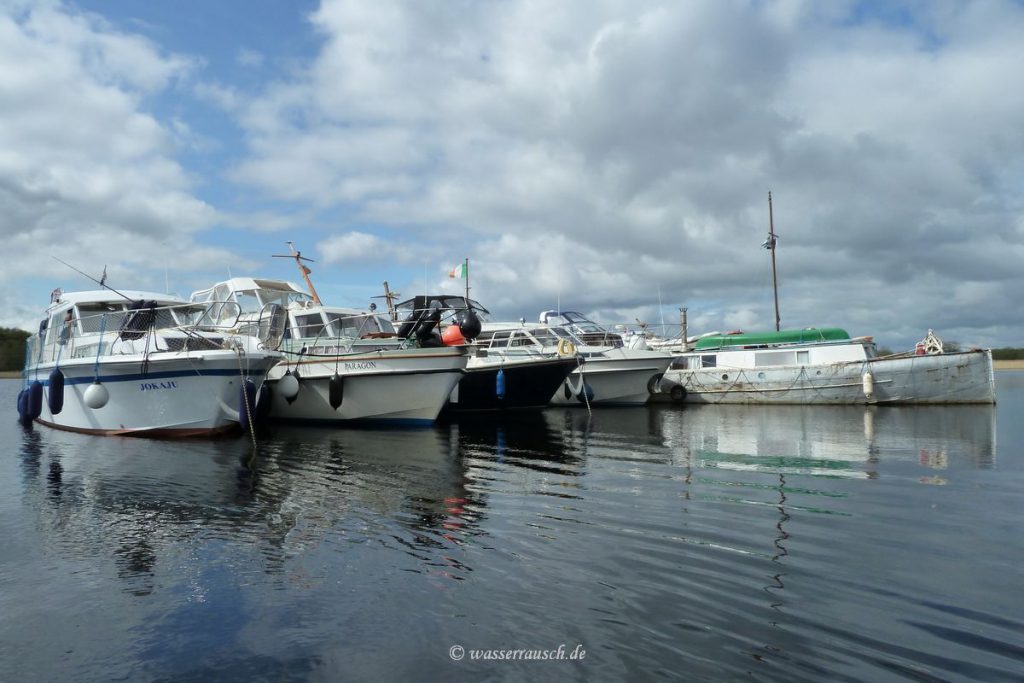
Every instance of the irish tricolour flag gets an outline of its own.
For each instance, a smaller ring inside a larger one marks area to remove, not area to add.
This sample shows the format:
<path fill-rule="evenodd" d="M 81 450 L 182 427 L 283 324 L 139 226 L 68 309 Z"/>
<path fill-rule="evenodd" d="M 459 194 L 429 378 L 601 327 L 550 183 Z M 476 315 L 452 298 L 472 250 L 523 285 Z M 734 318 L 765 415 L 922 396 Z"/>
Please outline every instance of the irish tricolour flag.
<path fill-rule="evenodd" d="M 450 270 L 449 275 L 450 278 L 468 278 L 468 264 L 464 262 L 460 264 L 454 268 Z"/>

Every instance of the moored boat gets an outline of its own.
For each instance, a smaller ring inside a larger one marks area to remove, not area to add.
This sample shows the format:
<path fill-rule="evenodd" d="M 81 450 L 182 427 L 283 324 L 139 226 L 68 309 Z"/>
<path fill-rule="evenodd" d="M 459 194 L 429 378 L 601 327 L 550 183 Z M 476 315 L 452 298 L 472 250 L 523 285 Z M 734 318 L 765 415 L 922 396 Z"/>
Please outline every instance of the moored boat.
<path fill-rule="evenodd" d="M 548 343 L 524 331 L 517 335 L 495 336 L 486 332 L 468 334 L 468 340 L 463 337 L 463 329 L 479 326 L 488 329 L 490 312 L 476 301 L 462 296 L 441 294 L 418 296 L 395 305 L 396 315 L 403 319 L 403 326 L 425 324 L 441 327 L 443 331 L 438 335 L 432 326 L 428 331 L 432 336 L 422 335 L 422 343 L 427 344 L 467 344 L 469 355 L 465 375 L 451 393 L 445 412 L 456 412 L 537 410 L 547 406 L 570 373 L 579 368 L 583 359 L 553 336 Z M 467 323 L 470 311 L 475 322 Z"/>
<path fill-rule="evenodd" d="M 37 331 L 27 341 L 24 389 L 19 396 L 19 417 L 25 425 L 33 420 L 50 427 L 93 434 L 180 437 L 211 435 L 250 425 L 255 397 L 269 369 L 281 359 L 280 354 L 263 349 L 258 338 L 219 331 L 209 318 L 207 309 L 169 295 L 138 291 L 116 292 L 110 289 L 71 293 L 55 290 Z"/>
<path fill-rule="evenodd" d="M 572 373 L 552 399 L 555 405 L 578 405 L 584 402 L 594 405 L 644 405 L 657 389 L 657 383 L 673 359 L 668 352 L 649 349 L 641 335 L 630 336 L 628 344 L 622 334 L 607 329 L 576 312 L 546 311 L 540 314 L 540 323 L 560 340 L 571 343 L 586 363 Z M 585 397 L 576 387 L 585 386 Z"/>
<path fill-rule="evenodd" d="M 215 310 L 224 303 L 240 306 L 239 329 L 260 327 L 271 309 L 285 313 L 280 348 L 285 360 L 269 372 L 266 387 L 270 400 L 269 419 L 324 423 L 377 422 L 417 424 L 434 422 L 455 385 L 460 381 L 468 360 L 464 347 L 422 347 L 413 339 L 398 336 L 389 319 L 374 312 L 322 304 L 309 282 L 310 293 L 287 281 L 257 278 L 237 277 L 192 294 L 192 301 L 205 303 Z"/>
<path fill-rule="evenodd" d="M 660 396 L 692 403 L 891 404 L 995 403 L 995 389 L 991 351 L 986 349 L 947 352 L 931 333 L 913 352 L 879 356 L 872 337 L 852 337 L 839 327 L 770 332 L 717 334 L 698 338 L 693 348 L 677 354 L 658 386 Z"/>

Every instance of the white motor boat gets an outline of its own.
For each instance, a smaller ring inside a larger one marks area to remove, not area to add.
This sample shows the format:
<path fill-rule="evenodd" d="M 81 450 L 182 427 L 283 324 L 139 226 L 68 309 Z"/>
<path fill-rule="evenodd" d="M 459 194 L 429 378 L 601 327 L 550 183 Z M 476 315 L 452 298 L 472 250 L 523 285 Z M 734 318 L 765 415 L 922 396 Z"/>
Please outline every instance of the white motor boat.
<path fill-rule="evenodd" d="M 255 397 L 269 369 L 281 359 L 281 354 L 264 349 L 258 338 L 218 330 L 209 319 L 207 309 L 169 295 L 140 291 L 103 290 L 68 293 L 55 290 L 36 334 L 27 339 L 25 386 L 18 399 L 19 417 L 25 425 L 35 421 L 54 428 L 97 434 L 183 437 L 215 434 L 251 425 Z"/>
<path fill-rule="evenodd" d="M 240 277 L 224 281 L 192 295 L 192 302 L 208 304 L 214 312 L 223 305 L 240 307 L 239 330 L 266 326 L 272 311 L 283 311 L 280 348 L 286 359 L 270 371 L 266 385 L 272 419 L 326 423 L 377 422 L 418 424 L 434 422 L 452 390 L 463 376 L 468 359 L 464 347 L 422 347 L 414 338 L 398 337 L 390 319 L 373 311 L 323 305 L 317 296 L 288 281 Z"/>
<path fill-rule="evenodd" d="M 426 334 L 420 334 L 423 344 L 451 344 L 458 348 L 467 348 L 470 354 L 465 375 L 452 392 L 445 410 L 450 413 L 523 411 L 541 409 L 548 405 L 564 380 L 583 362 L 576 352 L 551 335 L 539 337 L 525 330 L 513 335 L 499 335 L 497 341 L 489 331 L 491 327 L 488 310 L 474 300 L 461 296 L 441 294 L 437 295 L 420 295 L 396 305 L 396 313 L 405 319 L 403 325 L 419 325 L 422 320 L 433 320 L 437 326 L 426 328 Z M 466 326 L 466 315 L 470 310 L 483 331 L 468 343 L 460 330 Z"/>
<path fill-rule="evenodd" d="M 516 346 L 515 335 L 527 332 L 534 337 L 571 349 L 584 361 L 566 379 L 552 397 L 551 403 L 557 405 L 644 405 L 655 391 L 658 382 L 672 360 L 671 354 L 646 348 L 641 337 L 635 337 L 631 341 L 640 342 L 628 345 L 621 334 L 611 331 L 575 312 L 546 311 L 540 315 L 540 324 L 491 323 L 484 328 L 494 331 L 490 339 L 491 347 L 504 341 L 511 347 Z M 503 330 L 496 329 L 506 325 L 514 325 Z"/>

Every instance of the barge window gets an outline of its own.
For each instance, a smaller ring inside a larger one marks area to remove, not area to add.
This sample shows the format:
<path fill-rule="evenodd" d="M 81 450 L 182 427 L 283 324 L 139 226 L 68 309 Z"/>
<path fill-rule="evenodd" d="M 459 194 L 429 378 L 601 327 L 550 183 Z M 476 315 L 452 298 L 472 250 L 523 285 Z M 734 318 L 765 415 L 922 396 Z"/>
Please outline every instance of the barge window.
<path fill-rule="evenodd" d="M 717 355 L 701 355 L 701 367 L 706 368 L 713 368 L 717 366 Z"/>
<path fill-rule="evenodd" d="M 755 367 L 765 366 L 792 365 L 797 361 L 796 352 L 790 351 L 771 351 L 767 352 L 759 352 L 755 354 Z"/>

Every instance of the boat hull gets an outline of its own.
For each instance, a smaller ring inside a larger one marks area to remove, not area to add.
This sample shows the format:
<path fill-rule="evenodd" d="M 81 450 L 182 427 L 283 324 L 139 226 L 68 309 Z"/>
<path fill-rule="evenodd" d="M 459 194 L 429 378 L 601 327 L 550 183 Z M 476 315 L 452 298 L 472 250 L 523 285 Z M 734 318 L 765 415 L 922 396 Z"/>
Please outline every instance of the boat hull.
<path fill-rule="evenodd" d="M 577 357 L 550 357 L 503 358 L 496 357 L 471 358 L 466 374 L 452 393 L 444 411 L 451 413 L 482 411 L 487 412 L 539 409 L 543 408 L 551 402 L 553 395 L 572 371 L 580 367 Z M 500 397 L 498 390 L 498 370 L 503 373 L 504 395 Z"/>
<path fill-rule="evenodd" d="M 672 358 L 667 354 L 647 351 L 630 351 L 615 350 L 602 357 L 588 357 L 584 366 L 573 371 L 564 381 L 551 400 L 552 405 L 576 406 L 595 405 L 645 405 L 651 397 L 652 379 L 665 372 Z M 588 398 L 582 390 L 584 383 L 592 389 Z"/>
<path fill-rule="evenodd" d="M 838 404 L 917 404 L 996 403 L 992 358 L 989 349 L 962 352 L 878 358 L 804 366 L 768 366 L 742 369 L 723 367 L 667 371 L 661 381 L 658 394 L 662 400 L 673 398 L 690 403 Z"/>
<path fill-rule="evenodd" d="M 36 421 L 52 428 L 92 434 L 156 437 L 185 437 L 208 436 L 239 430 L 242 383 L 245 377 L 251 379 L 258 390 L 269 368 L 280 359 L 275 355 L 248 356 L 241 361 L 234 351 L 203 352 L 151 354 L 146 362 L 141 356 L 102 360 L 98 365 L 86 359 L 75 359 L 59 364 L 64 380 L 62 409 L 55 415 L 50 410 L 49 399 L 54 387 L 50 386 L 49 375 L 56 365 L 49 363 L 29 368 L 27 376 L 44 384 L 43 410 Z M 97 376 L 110 395 L 105 405 L 95 409 L 86 405 L 85 394 Z"/>
<path fill-rule="evenodd" d="M 272 398 L 270 418 L 276 420 L 330 424 L 356 422 L 381 423 L 429 424 L 436 420 L 451 391 L 463 377 L 467 357 L 463 349 L 449 347 L 437 349 L 399 349 L 338 356 L 337 362 L 332 358 L 281 365 L 272 370 L 268 379 Z M 284 396 L 279 385 L 285 371 L 298 367 L 301 389 L 291 402 Z M 342 403 L 335 409 L 330 402 L 330 381 L 336 370 L 342 382 Z"/>

